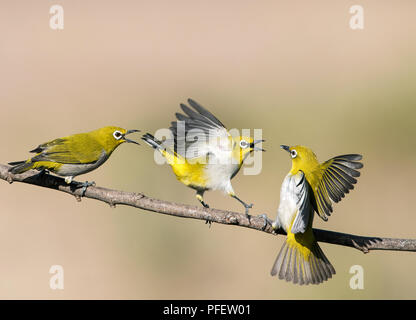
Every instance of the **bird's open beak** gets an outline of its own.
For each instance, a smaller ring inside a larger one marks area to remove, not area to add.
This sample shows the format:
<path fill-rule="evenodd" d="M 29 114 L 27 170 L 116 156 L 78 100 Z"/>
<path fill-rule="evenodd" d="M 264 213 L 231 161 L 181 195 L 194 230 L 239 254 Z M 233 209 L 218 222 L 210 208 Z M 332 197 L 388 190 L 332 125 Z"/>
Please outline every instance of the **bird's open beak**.
<path fill-rule="evenodd" d="M 290 147 L 286 145 L 280 145 L 281 148 L 288 152 L 290 152 Z"/>
<path fill-rule="evenodd" d="M 129 130 L 124 134 L 123 138 L 125 141 L 125 142 L 129 143 L 133 143 L 139 145 L 140 145 L 139 143 L 133 140 L 127 139 L 125 136 L 132 133 L 139 132 L 140 132 L 140 130 L 134 129 L 133 130 Z"/>
<path fill-rule="evenodd" d="M 266 141 L 262 139 L 263 140 L 254 140 L 253 143 L 251 143 L 250 147 L 255 151 L 261 151 L 265 152 L 266 150 L 263 149 L 255 146 L 257 143 L 261 143 Z"/>

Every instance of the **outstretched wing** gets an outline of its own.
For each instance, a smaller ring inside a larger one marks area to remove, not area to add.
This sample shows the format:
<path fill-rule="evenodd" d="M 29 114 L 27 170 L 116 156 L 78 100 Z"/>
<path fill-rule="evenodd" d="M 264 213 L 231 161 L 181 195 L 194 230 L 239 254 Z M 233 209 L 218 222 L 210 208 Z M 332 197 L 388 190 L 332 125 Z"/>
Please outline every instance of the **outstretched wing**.
<path fill-rule="evenodd" d="M 358 154 L 349 154 L 335 157 L 321 164 L 321 168 L 323 171 L 322 177 L 317 188 L 314 193 L 315 197 L 315 209 L 321 218 L 326 221 L 333 210 L 331 201 L 335 202 L 339 202 L 350 190 L 355 189 L 353 185 L 357 182 L 356 178 L 360 176 L 360 172 L 356 170 L 363 168 L 363 164 L 358 161 L 362 160 L 362 156 Z"/>
<path fill-rule="evenodd" d="M 176 113 L 177 121 L 172 121 L 170 129 L 173 134 L 175 151 L 184 157 L 188 159 L 203 157 L 210 153 L 216 154 L 218 146 L 217 139 L 227 138 L 231 137 L 224 125 L 211 113 L 192 99 L 188 99 L 189 107 L 183 103 L 180 106 L 184 114 Z"/>
<path fill-rule="evenodd" d="M 32 162 L 43 161 L 49 161 L 66 164 L 87 164 L 94 163 L 103 156 L 103 147 L 97 141 L 86 134 L 78 134 L 72 136 L 56 139 L 40 145 L 30 152 L 38 153 L 31 159 Z"/>
<path fill-rule="evenodd" d="M 313 213 L 313 209 L 310 198 L 311 190 L 309 183 L 307 181 L 303 172 L 299 171 L 297 174 L 292 177 L 293 191 L 294 196 L 296 201 L 297 214 L 292 225 L 291 232 L 295 234 L 300 233 L 304 233 L 309 223 Z"/>

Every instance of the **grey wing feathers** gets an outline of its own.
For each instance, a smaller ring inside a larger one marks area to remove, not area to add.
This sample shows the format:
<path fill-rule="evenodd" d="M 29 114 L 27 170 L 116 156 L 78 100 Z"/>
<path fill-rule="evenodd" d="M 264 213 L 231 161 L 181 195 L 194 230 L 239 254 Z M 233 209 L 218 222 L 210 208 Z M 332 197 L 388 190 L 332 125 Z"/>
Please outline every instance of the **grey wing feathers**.
<path fill-rule="evenodd" d="M 210 136 L 220 136 L 228 134 L 225 127 L 216 117 L 203 107 L 192 99 L 188 99 L 189 106 L 182 104 L 179 104 L 184 114 L 180 113 L 175 113 L 177 121 L 172 121 L 170 129 L 174 138 L 174 150 L 183 156 L 190 157 L 194 154 L 201 156 L 207 152 L 205 148 Z"/>
<path fill-rule="evenodd" d="M 184 104 L 179 105 L 185 114 L 177 113 L 175 114 L 177 119 L 184 122 L 185 126 L 185 134 L 193 129 L 200 129 L 208 133 L 209 130 L 216 129 L 224 129 L 225 127 L 217 118 L 204 108 L 192 99 L 188 99 L 188 103 L 194 110 Z M 170 129 L 175 137 L 177 137 L 178 130 L 178 126 L 177 121 L 172 121 Z"/>
<path fill-rule="evenodd" d="M 225 127 L 215 116 L 199 104 L 195 101 L 191 99 L 188 99 L 188 103 L 197 111 L 207 119 L 208 119 L 220 127 Z"/>
<path fill-rule="evenodd" d="M 59 138 L 42 144 L 40 145 L 36 148 L 28 152 L 35 153 L 40 153 L 45 150 L 53 146 L 60 145 L 62 145 L 63 144 L 65 140 L 61 138 Z"/>
<path fill-rule="evenodd" d="M 295 175 L 293 179 L 295 184 L 294 190 L 297 200 L 298 212 L 293 223 L 292 227 L 291 232 L 295 234 L 298 233 L 304 233 L 307 227 L 312 215 L 312 205 L 310 199 L 310 194 L 311 192 L 309 184 L 307 181 L 303 172 L 299 170 L 299 173 Z"/>
<path fill-rule="evenodd" d="M 363 164 L 358 161 L 362 160 L 362 156 L 358 154 L 348 154 L 335 157 L 327 161 L 322 164 L 325 168 L 321 181 L 315 194 L 316 202 L 316 210 L 322 219 L 327 220 L 327 216 L 331 215 L 333 210 L 331 200 L 336 203 L 340 201 L 347 194 L 352 190 L 357 182 L 356 178 L 360 176 L 360 172 L 356 171 L 362 168 Z"/>

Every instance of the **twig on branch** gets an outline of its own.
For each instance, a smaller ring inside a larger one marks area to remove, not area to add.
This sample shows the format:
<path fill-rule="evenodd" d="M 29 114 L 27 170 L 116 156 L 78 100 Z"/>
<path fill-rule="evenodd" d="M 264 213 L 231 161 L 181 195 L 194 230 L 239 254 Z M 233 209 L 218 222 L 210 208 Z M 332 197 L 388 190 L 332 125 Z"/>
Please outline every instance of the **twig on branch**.
<path fill-rule="evenodd" d="M 251 216 L 250 221 L 244 214 L 230 211 L 214 209 L 208 209 L 197 206 L 192 206 L 154 199 L 146 196 L 141 193 L 126 192 L 99 187 L 91 186 L 86 189 L 84 197 L 105 202 L 113 207 L 117 205 L 124 205 L 139 208 L 145 210 L 185 218 L 190 218 L 230 225 L 234 225 L 262 231 L 271 234 L 285 234 L 283 230 L 274 231 L 269 223 L 264 228 L 264 219 L 258 216 Z M 416 251 L 416 239 L 402 239 L 360 236 L 318 229 L 313 229 L 315 236 L 318 241 L 355 248 L 367 254 L 371 250 Z M 47 174 L 41 174 L 37 171 L 31 170 L 22 174 L 14 175 L 8 172 L 9 166 L 0 164 L 0 178 L 10 183 L 15 182 L 21 182 L 39 186 L 67 193 L 73 195 L 79 200 L 81 199 L 82 190 L 66 184 L 63 178 Z"/>

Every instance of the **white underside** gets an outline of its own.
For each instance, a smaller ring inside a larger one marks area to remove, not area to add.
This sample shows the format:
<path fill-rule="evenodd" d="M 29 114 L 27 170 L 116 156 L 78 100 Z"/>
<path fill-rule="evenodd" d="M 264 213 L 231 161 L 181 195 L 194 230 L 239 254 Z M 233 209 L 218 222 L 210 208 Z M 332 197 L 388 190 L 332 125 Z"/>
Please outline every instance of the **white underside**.
<path fill-rule="evenodd" d="M 209 161 L 205 168 L 205 172 L 207 179 L 207 188 L 213 190 L 219 190 L 225 192 L 225 193 L 234 195 L 234 191 L 231 184 L 231 177 L 238 171 L 240 167 L 238 163 L 232 163 L 231 158 L 231 151 L 225 152 L 217 152 L 216 154 L 209 157 Z"/>
<path fill-rule="evenodd" d="M 104 151 L 103 151 L 99 160 L 94 163 L 88 164 L 64 164 L 60 167 L 59 171 L 56 171 L 56 175 L 57 174 L 64 177 L 74 177 L 83 174 L 87 173 L 97 168 L 103 164 L 108 158 Z"/>
<path fill-rule="evenodd" d="M 277 217 L 277 224 L 283 228 L 287 232 L 291 225 L 294 219 L 298 212 L 299 207 L 297 203 L 298 199 L 295 193 L 295 188 L 296 184 L 295 180 L 295 176 L 289 173 L 285 178 L 282 184 L 280 195 L 280 203 L 278 208 Z"/>
<path fill-rule="evenodd" d="M 75 176 L 87 173 L 95 169 L 100 165 L 92 164 L 66 164 L 62 165 L 57 174 L 61 176 Z"/>
<path fill-rule="evenodd" d="M 231 184 L 231 178 L 235 172 L 239 167 L 238 165 L 234 165 L 230 164 L 231 165 L 208 164 L 205 169 L 205 173 L 207 177 L 207 188 L 213 190 L 219 190 L 224 192 L 228 194 L 235 194 Z"/>

